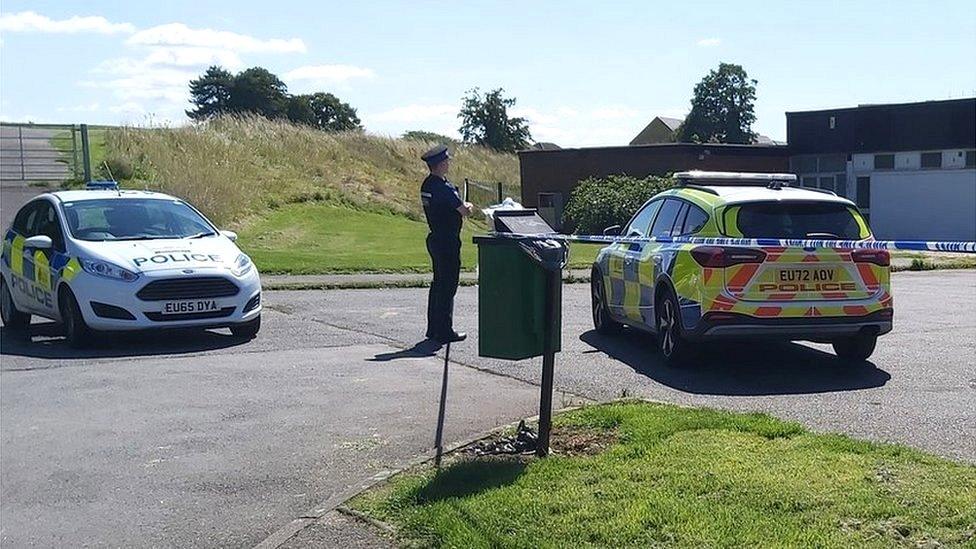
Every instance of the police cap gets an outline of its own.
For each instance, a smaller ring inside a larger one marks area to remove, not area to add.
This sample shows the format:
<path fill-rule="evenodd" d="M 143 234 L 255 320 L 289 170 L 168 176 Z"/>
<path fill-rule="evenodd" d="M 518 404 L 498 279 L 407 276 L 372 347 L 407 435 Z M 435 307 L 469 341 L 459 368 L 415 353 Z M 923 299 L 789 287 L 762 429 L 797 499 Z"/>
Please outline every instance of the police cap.
<path fill-rule="evenodd" d="M 447 145 L 440 144 L 430 149 L 421 156 L 421 159 L 429 165 L 435 165 L 450 157 Z"/>

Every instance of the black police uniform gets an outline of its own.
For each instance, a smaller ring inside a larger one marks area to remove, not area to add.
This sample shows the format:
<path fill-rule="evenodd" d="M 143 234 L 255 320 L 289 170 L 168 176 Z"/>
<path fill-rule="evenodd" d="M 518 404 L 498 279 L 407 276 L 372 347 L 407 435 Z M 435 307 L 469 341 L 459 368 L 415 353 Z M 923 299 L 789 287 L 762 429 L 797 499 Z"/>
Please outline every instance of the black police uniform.
<path fill-rule="evenodd" d="M 426 240 L 427 249 L 431 257 L 433 269 L 433 280 L 429 292 L 426 337 L 446 341 L 455 336 L 453 328 L 453 304 L 459 281 L 462 216 L 457 208 L 463 205 L 458 189 L 445 178 L 430 173 L 421 186 L 421 200 L 430 231 Z"/>

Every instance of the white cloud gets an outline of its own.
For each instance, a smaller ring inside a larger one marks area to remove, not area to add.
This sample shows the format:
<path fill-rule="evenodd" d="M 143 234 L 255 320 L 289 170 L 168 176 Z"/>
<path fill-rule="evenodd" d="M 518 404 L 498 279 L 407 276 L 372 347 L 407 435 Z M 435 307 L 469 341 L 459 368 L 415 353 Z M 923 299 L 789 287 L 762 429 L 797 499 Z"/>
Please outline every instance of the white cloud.
<path fill-rule="evenodd" d="M 182 23 L 169 23 L 138 31 L 127 40 L 127 44 L 139 46 L 183 46 L 220 49 L 243 53 L 306 53 L 306 47 L 303 41 L 297 38 L 285 39 L 261 39 L 228 31 L 221 31 L 210 29 L 193 29 Z"/>
<path fill-rule="evenodd" d="M 721 38 L 711 37 L 709 38 L 705 38 L 698 41 L 697 44 L 700 47 L 712 47 L 717 46 L 721 44 Z"/>
<path fill-rule="evenodd" d="M 286 82 L 300 82 L 307 85 L 318 86 L 327 86 L 346 83 L 354 79 L 370 79 L 376 76 L 374 71 L 368 68 L 342 64 L 327 64 L 325 65 L 313 65 L 303 66 L 284 73 L 283 78 Z"/>
<path fill-rule="evenodd" d="M 448 118 L 454 118 L 457 113 L 457 106 L 446 104 L 434 104 L 430 105 L 412 104 L 405 106 L 399 107 L 382 112 L 373 115 L 369 115 L 369 119 L 376 122 L 387 122 L 410 123 L 426 122 Z"/>
<path fill-rule="evenodd" d="M 145 64 L 152 65 L 175 67 L 208 67 L 212 65 L 219 65 L 229 69 L 236 69 L 243 66 L 243 62 L 237 53 L 229 50 L 199 47 L 153 47 L 144 60 Z"/>
<path fill-rule="evenodd" d="M 73 33 L 83 32 L 88 33 L 108 34 L 123 33 L 128 34 L 136 31 L 135 26 L 129 23 L 113 23 L 100 16 L 74 16 L 67 19 L 55 20 L 31 11 L 25 11 L 16 13 L 0 15 L 0 31 L 11 32 Z"/>
<path fill-rule="evenodd" d="M 631 119 L 640 117 L 642 113 L 639 110 L 631 108 L 618 106 L 609 106 L 597 108 L 590 112 L 590 117 L 599 120 L 608 120 Z"/>
<path fill-rule="evenodd" d="M 67 107 L 58 107 L 57 110 L 59 112 L 94 112 L 100 110 L 100 105 L 97 101 L 89 104 L 84 104 Z"/>

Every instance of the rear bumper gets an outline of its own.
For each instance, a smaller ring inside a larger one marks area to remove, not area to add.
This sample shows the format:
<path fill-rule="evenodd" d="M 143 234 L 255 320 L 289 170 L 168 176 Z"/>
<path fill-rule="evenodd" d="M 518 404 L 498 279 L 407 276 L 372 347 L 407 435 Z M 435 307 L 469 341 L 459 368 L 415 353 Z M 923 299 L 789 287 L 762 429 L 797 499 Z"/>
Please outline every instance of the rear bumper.
<path fill-rule="evenodd" d="M 885 309 L 863 316 L 791 318 L 760 318 L 737 313 L 709 313 L 704 316 L 695 330 L 688 334 L 688 338 L 700 340 L 728 338 L 749 338 L 753 337 L 795 340 L 828 341 L 835 338 L 867 333 L 882 335 L 892 330 L 893 309 Z"/>

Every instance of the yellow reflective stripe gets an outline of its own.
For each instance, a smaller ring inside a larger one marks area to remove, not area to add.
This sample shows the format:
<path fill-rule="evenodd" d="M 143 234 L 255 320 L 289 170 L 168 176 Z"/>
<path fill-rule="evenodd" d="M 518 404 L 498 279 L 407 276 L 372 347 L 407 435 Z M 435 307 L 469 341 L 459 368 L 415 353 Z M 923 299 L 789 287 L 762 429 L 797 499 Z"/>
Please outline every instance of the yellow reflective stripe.
<path fill-rule="evenodd" d="M 727 236 L 732 237 L 744 237 L 741 231 L 738 227 L 738 215 L 740 208 L 739 206 L 733 206 L 726 209 L 723 216 L 725 223 L 725 231 Z"/>
<path fill-rule="evenodd" d="M 81 265 L 76 258 L 71 258 L 62 270 L 61 275 L 61 279 L 65 281 L 71 281 L 82 269 Z"/>
<path fill-rule="evenodd" d="M 639 321 L 641 318 L 639 305 L 640 301 L 640 283 L 631 281 L 624 281 L 624 297 L 623 304 L 625 315 L 630 319 Z"/>
<path fill-rule="evenodd" d="M 14 237 L 11 247 L 11 253 L 10 257 L 11 265 L 11 271 L 15 274 L 23 276 L 23 248 L 25 240 L 23 236 L 18 235 Z"/>
<path fill-rule="evenodd" d="M 35 284 L 48 291 L 51 291 L 51 275 L 47 256 L 40 250 L 36 250 L 34 256 L 34 280 Z"/>
<path fill-rule="evenodd" d="M 848 209 L 855 219 L 858 225 L 859 229 L 859 234 L 860 238 L 867 238 L 870 234 L 870 230 L 867 225 L 864 219 L 856 209 L 852 208 L 848 208 Z"/>

